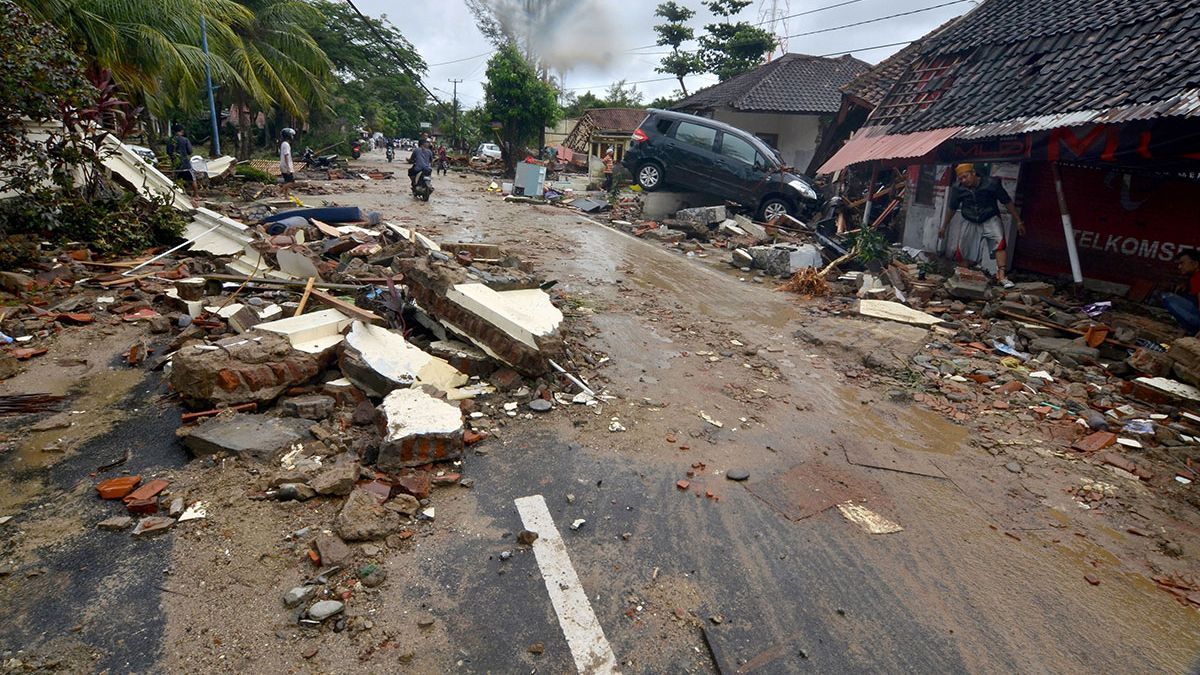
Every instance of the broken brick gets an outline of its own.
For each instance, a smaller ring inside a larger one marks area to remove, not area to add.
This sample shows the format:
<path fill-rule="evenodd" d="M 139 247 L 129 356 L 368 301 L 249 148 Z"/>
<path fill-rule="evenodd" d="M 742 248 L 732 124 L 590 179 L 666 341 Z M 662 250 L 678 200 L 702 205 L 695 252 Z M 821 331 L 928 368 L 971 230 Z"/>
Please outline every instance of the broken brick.
<path fill-rule="evenodd" d="M 158 503 L 156 498 L 151 497 L 143 499 L 134 499 L 126 502 L 126 507 L 129 513 L 133 514 L 148 515 L 156 513 L 158 509 Z"/>
<path fill-rule="evenodd" d="M 399 477 L 396 481 L 396 485 L 401 492 L 411 495 L 419 499 L 425 499 L 429 496 L 431 487 L 430 476 L 427 472 L 420 471 L 411 474 Z"/>
<path fill-rule="evenodd" d="M 450 473 L 440 476 L 433 476 L 429 481 L 435 486 L 444 486 L 457 484 L 462 478 L 460 473 Z"/>
<path fill-rule="evenodd" d="M 140 475 L 113 478 L 102 481 L 95 486 L 101 499 L 122 499 L 131 493 L 141 480 Z"/>
<path fill-rule="evenodd" d="M 124 501 L 128 504 L 136 500 L 143 500 L 153 498 L 165 489 L 169 485 L 168 481 L 160 479 L 155 479 L 143 485 L 124 497 Z"/>
<path fill-rule="evenodd" d="M 678 480 L 675 485 L 678 489 L 682 490 L 686 490 L 690 487 L 690 482 L 686 480 Z"/>
<path fill-rule="evenodd" d="M 1117 438 L 1116 434 L 1105 431 L 1097 431 L 1075 442 L 1072 447 L 1081 452 L 1089 454 L 1099 451 L 1115 443 Z"/>
<path fill-rule="evenodd" d="M 463 441 L 465 446 L 473 445 L 487 438 L 487 434 L 471 430 L 465 430 L 463 436 Z"/>

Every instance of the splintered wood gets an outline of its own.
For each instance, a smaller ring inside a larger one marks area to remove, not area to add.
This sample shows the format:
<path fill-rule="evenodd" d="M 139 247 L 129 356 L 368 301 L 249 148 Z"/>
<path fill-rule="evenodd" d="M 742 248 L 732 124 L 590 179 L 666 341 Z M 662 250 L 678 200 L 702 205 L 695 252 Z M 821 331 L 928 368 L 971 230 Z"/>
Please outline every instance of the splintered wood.
<path fill-rule="evenodd" d="M 828 285 L 823 275 L 814 268 L 805 268 L 794 273 L 790 279 L 780 286 L 777 290 L 795 293 L 806 296 L 823 296 L 829 291 Z"/>

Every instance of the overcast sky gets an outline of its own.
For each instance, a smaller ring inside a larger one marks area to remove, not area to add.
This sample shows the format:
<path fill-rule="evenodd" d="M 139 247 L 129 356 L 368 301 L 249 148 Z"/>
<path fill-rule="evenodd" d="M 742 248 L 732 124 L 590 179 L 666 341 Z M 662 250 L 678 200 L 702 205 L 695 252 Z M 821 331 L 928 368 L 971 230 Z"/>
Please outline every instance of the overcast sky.
<path fill-rule="evenodd" d="M 868 63 L 876 63 L 904 46 L 872 48 L 916 39 L 955 16 L 961 15 L 976 5 L 973 0 L 758 0 L 737 17 L 754 24 L 771 18 L 773 8 L 777 18 L 807 12 L 811 13 L 775 22 L 774 33 L 786 39 L 786 51 L 816 55 L 849 52 Z M 648 101 L 679 89 L 677 81 L 655 71 L 665 48 L 654 46 L 655 0 L 561 0 L 563 6 L 572 8 L 543 30 L 566 65 L 564 85 L 577 94 L 590 89 L 598 95 L 617 79 L 635 83 Z M 377 17 L 386 14 L 431 65 L 425 83 L 441 97 L 450 98 L 450 78 L 464 80 L 457 89 L 464 107 L 471 107 L 483 98 L 482 83 L 492 46 L 478 30 L 463 0 L 408 0 L 401 8 L 392 0 L 356 0 L 363 12 Z M 698 11 L 690 23 L 699 35 L 712 17 L 698 0 L 676 0 Z M 687 77 L 688 93 L 717 82 L 711 74 Z M 498 6 L 521 6 L 520 0 L 495 0 Z M 862 24 L 834 30 L 824 30 L 857 23 Z M 906 12 L 912 14 L 870 21 Z"/>

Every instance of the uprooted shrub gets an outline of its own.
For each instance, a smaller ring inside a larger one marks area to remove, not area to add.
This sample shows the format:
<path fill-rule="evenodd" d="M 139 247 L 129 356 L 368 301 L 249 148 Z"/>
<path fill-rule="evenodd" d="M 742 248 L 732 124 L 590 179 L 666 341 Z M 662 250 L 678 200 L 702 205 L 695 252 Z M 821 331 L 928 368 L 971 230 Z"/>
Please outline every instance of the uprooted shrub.
<path fill-rule="evenodd" d="M 32 239 L 56 246 L 77 242 L 85 243 L 93 252 L 101 255 L 128 254 L 153 246 L 177 241 L 187 223 L 182 214 L 164 201 L 147 201 L 130 192 L 115 191 L 111 194 L 87 197 L 75 191 L 42 190 L 0 201 L 0 239 L 12 238 L 16 241 L 28 242 Z M 17 247 L 0 247 L 0 269 L 26 263 L 35 252 L 27 246 Z"/>

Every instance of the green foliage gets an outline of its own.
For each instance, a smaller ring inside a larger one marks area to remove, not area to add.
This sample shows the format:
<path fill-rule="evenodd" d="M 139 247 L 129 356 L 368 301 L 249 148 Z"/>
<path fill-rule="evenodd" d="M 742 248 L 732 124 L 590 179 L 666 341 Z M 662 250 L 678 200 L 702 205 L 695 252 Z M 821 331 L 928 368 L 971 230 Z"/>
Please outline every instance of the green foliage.
<path fill-rule="evenodd" d="M 861 263 L 865 265 L 875 262 L 886 265 L 890 260 L 890 245 L 883 233 L 878 229 L 871 227 L 863 227 L 849 237 L 852 244 L 851 249 L 854 253 L 854 257 Z"/>
<path fill-rule="evenodd" d="M 727 20 L 705 26 L 707 33 L 699 39 L 700 47 L 699 57 L 709 72 L 716 74 L 722 81 L 753 69 L 761 64 L 765 55 L 777 46 L 776 38 L 768 31 L 743 21 L 734 23 L 729 20 L 750 4 L 749 0 L 710 0 L 703 3 L 715 14 Z"/>
<path fill-rule="evenodd" d="M 516 155 L 526 144 L 536 141 L 543 128 L 554 124 L 559 118 L 561 111 L 556 102 L 554 90 L 538 79 L 537 75 L 512 44 L 506 44 L 489 61 L 486 73 L 487 81 L 484 85 L 485 101 L 484 107 L 488 116 L 501 125 L 499 133 L 503 141 L 501 145 L 507 167 L 511 169 L 515 162 Z"/>
<path fill-rule="evenodd" d="M 66 168 L 84 160 L 79 149 L 78 138 L 60 131 L 63 109 L 79 110 L 92 107 L 98 93 L 83 75 L 81 63 L 58 31 L 34 20 L 8 0 L 0 0 L 0 54 L 4 55 L 5 65 L 0 71 L 0 192 L 34 190 L 53 184 L 70 188 L 73 174 Z M 30 135 L 30 122 L 56 129 L 48 141 Z M 3 167 L 19 167 L 12 170 Z"/>
<path fill-rule="evenodd" d="M 682 92 L 677 91 L 671 95 L 659 97 L 650 102 L 647 106 L 648 108 L 667 109 L 679 102 L 684 97 Z"/>
<path fill-rule="evenodd" d="M 672 52 L 663 58 L 660 66 L 656 68 L 656 72 L 674 75 L 677 79 L 684 96 L 687 97 L 687 90 L 683 78 L 688 75 L 704 71 L 704 64 L 698 55 L 680 50 L 681 44 L 694 38 L 694 30 L 685 23 L 695 15 L 694 10 L 676 4 L 673 0 L 657 5 L 655 15 L 666 20 L 663 24 L 654 25 L 654 30 L 658 34 L 657 45 L 671 46 Z"/>
<path fill-rule="evenodd" d="M 154 245 L 171 243 L 179 238 L 187 222 L 181 213 L 163 201 L 145 201 L 132 192 L 121 191 L 117 196 L 90 198 L 76 192 L 43 190 L 0 201 L 0 237 L 27 235 L 38 237 L 54 245 L 61 245 L 71 242 L 87 242 L 92 251 L 103 255 L 132 253 Z"/>
<path fill-rule="evenodd" d="M 273 183 L 274 181 L 270 174 L 254 167 L 249 164 L 239 164 L 235 170 L 235 174 L 246 179 L 251 182 L 264 183 Z"/>
<path fill-rule="evenodd" d="M 604 107 L 619 108 L 634 108 L 641 107 L 644 97 L 643 93 L 638 91 L 636 85 L 625 86 L 626 81 L 622 79 L 610 86 L 605 93 Z"/>
<path fill-rule="evenodd" d="M 568 105 L 562 109 L 564 118 L 571 119 L 580 117 L 588 110 L 598 108 L 608 107 L 606 102 L 592 93 L 590 90 L 580 95 L 572 97 Z"/>

